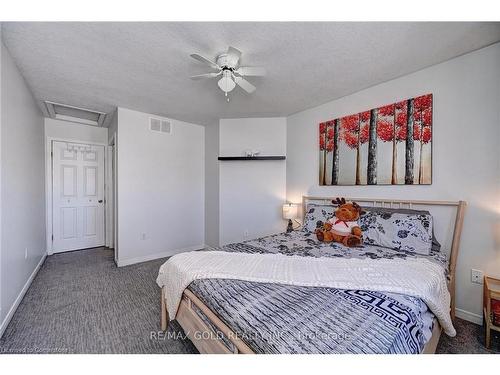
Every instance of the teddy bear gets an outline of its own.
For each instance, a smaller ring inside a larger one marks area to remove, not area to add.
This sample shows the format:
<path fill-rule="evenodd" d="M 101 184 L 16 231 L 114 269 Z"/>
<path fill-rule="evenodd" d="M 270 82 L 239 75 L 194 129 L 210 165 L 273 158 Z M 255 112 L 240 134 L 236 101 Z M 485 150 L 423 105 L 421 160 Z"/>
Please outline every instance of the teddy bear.
<path fill-rule="evenodd" d="M 325 223 L 324 222 L 322 230 L 318 229 L 316 231 L 316 235 L 319 241 L 328 242 L 332 241 L 341 243 L 349 247 L 361 246 L 362 242 L 362 231 L 357 222 L 361 214 L 361 207 L 355 202 L 348 202 L 343 198 L 337 198 L 336 200 L 332 200 L 332 203 L 338 205 L 334 216 Z"/>
<path fill-rule="evenodd" d="M 326 242 L 332 242 L 333 240 L 333 234 L 331 230 L 333 226 L 331 223 L 327 222 L 324 223 L 323 222 L 321 228 L 317 228 L 315 232 L 316 235 L 319 241 Z"/>

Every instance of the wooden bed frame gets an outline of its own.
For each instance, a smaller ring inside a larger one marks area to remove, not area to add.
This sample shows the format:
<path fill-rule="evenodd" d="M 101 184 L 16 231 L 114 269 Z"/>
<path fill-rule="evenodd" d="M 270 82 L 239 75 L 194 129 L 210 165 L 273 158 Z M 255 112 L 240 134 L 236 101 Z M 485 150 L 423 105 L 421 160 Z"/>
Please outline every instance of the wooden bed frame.
<path fill-rule="evenodd" d="M 189 289 L 185 289 L 175 319 L 183 329 L 187 336 L 193 343 L 200 353 L 213 354 L 248 354 L 255 352 L 242 340 L 211 310 L 197 297 Z M 414 206 L 450 206 L 456 208 L 456 212 L 451 247 L 448 255 L 449 261 L 449 274 L 448 287 L 451 298 L 450 313 L 453 321 L 455 317 L 455 274 L 466 203 L 465 201 L 406 200 L 388 199 L 345 198 L 349 200 L 355 201 L 365 206 L 370 203 L 372 207 L 401 208 L 414 208 Z M 422 354 L 430 354 L 435 353 L 438 344 L 442 329 L 435 319 L 432 336 L 423 349 Z M 230 350 L 202 319 L 194 309 L 194 306 L 201 311 L 220 332 L 233 344 L 234 350 Z M 169 318 L 165 300 L 165 291 L 162 287 L 161 296 L 161 328 L 163 332 L 167 330 Z M 304 222 L 306 205 L 308 201 L 319 201 L 325 204 L 331 204 L 332 197 L 302 196 L 302 217 Z"/>

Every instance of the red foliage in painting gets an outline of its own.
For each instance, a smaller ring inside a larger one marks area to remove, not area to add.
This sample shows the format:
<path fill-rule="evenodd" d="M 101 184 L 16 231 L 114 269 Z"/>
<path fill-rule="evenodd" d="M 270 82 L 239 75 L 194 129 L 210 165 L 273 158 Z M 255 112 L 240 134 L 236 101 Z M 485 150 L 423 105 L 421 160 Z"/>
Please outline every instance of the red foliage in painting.
<path fill-rule="evenodd" d="M 341 125 L 344 132 L 357 132 L 359 129 L 359 117 L 356 113 L 356 115 L 353 115 L 347 116 L 341 119 Z"/>
<path fill-rule="evenodd" d="M 359 143 L 362 144 L 366 143 L 368 141 L 369 137 L 369 124 L 362 125 L 359 133 Z"/>
<path fill-rule="evenodd" d="M 326 121 L 328 122 L 320 123 L 320 129 L 319 127 L 320 132 L 319 143 L 320 151 L 324 151 L 325 149 L 328 153 L 329 152 L 333 151 L 334 147 L 334 141 L 333 143 L 334 133 L 334 121 Z"/>
<path fill-rule="evenodd" d="M 421 119 L 421 112 L 419 110 L 415 110 L 413 114 L 413 120 L 416 121 L 420 121 Z"/>
<path fill-rule="evenodd" d="M 334 136 L 334 121 L 329 121 L 325 124 L 327 124 L 326 131 L 326 136 L 325 134 L 326 140 L 326 151 L 329 152 L 333 151 L 334 147 L 334 140 L 333 142 Z"/>
<path fill-rule="evenodd" d="M 426 144 L 430 142 L 432 137 L 432 132 L 431 127 L 427 126 L 426 125 L 423 129 L 422 134 L 422 142 Z"/>
<path fill-rule="evenodd" d="M 420 125 L 415 123 L 413 129 L 413 139 L 418 141 L 419 140 L 420 140 L 421 127 Z"/>
<path fill-rule="evenodd" d="M 392 123 L 391 123 L 387 121 L 379 120 L 377 126 L 377 134 L 380 139 L 385 142 L 393 141 L 393 137 L 394 131 Z"/>
<path fill-rule="evenodd" d="M 401 126 L 403 127 L 397 127 L 396 130 L 396 141 L 400 142 L 406 140 L 407 132 L 407 127 L 405 126 Z"/>
<path fill-rule="evenodd" d="M 334 138 L 334 128 L 330 126 L 327 129 L 326 133 L 327 135 L 327 139 L 331 140 L 332 139 Z"/>
<path fill-rule="evenodd" d="M 319 146 L 321 151 L 323 151 L 325 148 L 325 133 L 320 133 L 319 142 Z"/>
<path fill-rule="evenodd" d="M 343 135 L 343 140 L 345 141 L 346 145 L 352 149 L 356 149 L 358 146 L 358 136 L 356 133 L 346 132 Z"/>
<path fill-rule="evenodd" d="M 333 140 L 329 140 L 327 143 L 326 147 L 326 151 L 328 152 L 332 152 L 334 148 L 334 144 Z"/>
<path fill-rule="evenodd" d="M 325 150 L 326 140 L 326 135 L 327 123 L 325 122 L 319 124 L 319 146 L 321 151 Z"/>
<path fill-rule="evenodd" d="M 406 139 L 407 125 L 407 121 L 406 104 L 405 104 L 401 111 L 397 112 L 395 125 L 396 129 L 395 128 L 396 141 L 403 141 Z M 395 107 L 398 108 L 398 102 Z M 405 103 L 406 102 L 399 102 L 401 103 Z"/>
<path fill-rule="evenodd" d="M 342 138 L 348 147 L 355 150 L 358 146 L 358 142 L 359 122 L 360 118 L 358 114 L 354 115 L 347 116 L 341 119 Z"/>
<path fill-rule="evenodd" d="M 400 127 L 404 126 L 405 128 L 407 124 L 407 115 L 406 111 L 404 112 L 399 112 L 396 117 L 396 126 Z"/>
<path fill-rule="evenodd" d="M 361 123 L 362 122 L 365 122 L 370 120 L 370 111 L 366 111 L 364 112 L 363 112 L 359 114 L 360 118 Z"/>
<path fill-rule="evenodd" d="M 418 97 L 416 97 L 413 102 L 414 103 L 414 107 L 416 111 L 423 111 L 426 109 L 430 108 L 432 104 L 432 94 L 427 94 L 429 95 L 425 95 Z"/>
<path fill-rule="evenodd" d="M 396 110 L 401 111 L 406 111 L 407 109 L 407 101 L 402 101 L 395 103 L 395 106 Z"/>
<path fill-rule="evenodd" d="M 395 109 L 395 105 L 393 104 L 389 105 L 387 105 L 379 108 L 378 110 L 378 114 L 382 116 L 393 116 L 394 114 Z"/>
<path fill-rule="evenodd" d="M 423 110 L 422 119 L 423 123 L 421 124 L 424 126 L 431 126 L 432 124 L 432 110 L 429 108 L 424 111 Z"/>

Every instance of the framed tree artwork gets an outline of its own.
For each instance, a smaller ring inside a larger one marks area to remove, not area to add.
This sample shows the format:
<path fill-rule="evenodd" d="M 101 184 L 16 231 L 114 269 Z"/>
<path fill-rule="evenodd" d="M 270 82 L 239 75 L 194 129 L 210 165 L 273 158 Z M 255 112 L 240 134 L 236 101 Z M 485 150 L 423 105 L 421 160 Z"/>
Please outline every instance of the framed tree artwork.
<path fill-rule="evenodd" d="M 428 94 L 329 121 L 319 123 L 319 185 L 325 185 L 427 185 L 432 183 L 432 94 Z"/>

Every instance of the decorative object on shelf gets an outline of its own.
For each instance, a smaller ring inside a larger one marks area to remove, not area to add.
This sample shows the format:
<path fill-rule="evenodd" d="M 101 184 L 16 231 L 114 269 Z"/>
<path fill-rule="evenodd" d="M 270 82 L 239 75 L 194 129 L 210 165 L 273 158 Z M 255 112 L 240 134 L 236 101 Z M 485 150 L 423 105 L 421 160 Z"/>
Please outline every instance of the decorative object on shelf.
<path fill-rule="evenodd" d="M 486 332 L 485 339 L 485 344 L 486 348 L 490 348 L 491 334 L 492 329 L 500 332 L 500 279 L 493 278 L 488 276 L 484 276 L 483 293 L 483 309 Z"/>
<path fill-rule="evenodd" d="M 255 157 L 259 155 L 260 153 L 260 151 L 254 150 L 245 150 L 244 152 L 244 156 L 249 157 Z"/>
<path fill-rule="evenodd" d="M 223 161 L 232 161 L 259 160 L 284 160 L 287 158 L 284 156 L 224 156 L 226 157 L 220 156 L 219 155 L 218 160 Z"/>
<path fill-rule="evenodd" d="M 284 205 L 283 203 L 282 211 L 283 219 L 288 220 L 288 223 L 286 231 L 288 233 L 292 232 L 294 229 L 292 220 L 296 220 L 298 212 L 298 206 L 297 204 L 289 203 L 285 203 Z"/>
<path fill-rule="evenodd" d="M 427 185 L 432 183 L 432 122 L 433 100 L 432 94 L 428 94 L 325 122 L 319 123 L 319 185 Z"/>

